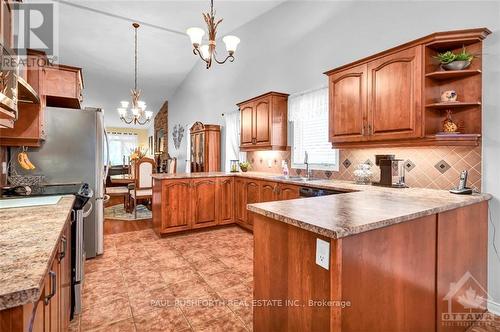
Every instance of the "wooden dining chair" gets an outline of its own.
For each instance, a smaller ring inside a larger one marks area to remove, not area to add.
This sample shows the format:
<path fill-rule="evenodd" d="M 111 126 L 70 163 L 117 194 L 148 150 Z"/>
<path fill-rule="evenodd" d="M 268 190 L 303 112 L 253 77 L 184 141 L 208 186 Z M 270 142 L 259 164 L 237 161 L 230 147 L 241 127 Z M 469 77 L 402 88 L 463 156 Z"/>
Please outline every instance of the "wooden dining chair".
<path fill-rule="evenodd" d="M 135 177 L 135 183 L 133 188 L 130 193 L 131 200 L 133 201 L 134 217 L 137 218 L 137 204 L 139 200 L 147 199 L 150 200 L 152 199 L 152 175 L 155 169 L 155 163 L 154 159 L 144 157 L 138 160 L 134 161 L 133 166 L 134 168 L 133 173 Z"/>

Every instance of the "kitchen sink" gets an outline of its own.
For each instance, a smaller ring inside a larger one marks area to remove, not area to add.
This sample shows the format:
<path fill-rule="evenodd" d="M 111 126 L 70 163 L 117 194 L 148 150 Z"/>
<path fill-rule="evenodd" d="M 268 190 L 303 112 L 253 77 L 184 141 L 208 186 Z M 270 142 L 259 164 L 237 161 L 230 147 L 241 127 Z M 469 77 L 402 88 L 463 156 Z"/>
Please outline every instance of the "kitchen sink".
<path fill-rule="evenodd" d="M 324 179 L 315 178 L 311 178 L 309 179 L 304 177 L 298 176 L 288 176 L 290 177 L 282 176 L 274 176 L 271 178 L 278 180 L 287 180 L 297 182 L 310 182 L 315 181 L 322 180 Z"/>
<path fill-rule="evenodd" d="M 4 199 L 0 200 L 0 209 L 14 208 L 27 207 L 37 206 L 50 205 L 54 205 L 58 203 L 62 196 L 40 196 L 38 197 L 32 197 L 8 199 Z"/>

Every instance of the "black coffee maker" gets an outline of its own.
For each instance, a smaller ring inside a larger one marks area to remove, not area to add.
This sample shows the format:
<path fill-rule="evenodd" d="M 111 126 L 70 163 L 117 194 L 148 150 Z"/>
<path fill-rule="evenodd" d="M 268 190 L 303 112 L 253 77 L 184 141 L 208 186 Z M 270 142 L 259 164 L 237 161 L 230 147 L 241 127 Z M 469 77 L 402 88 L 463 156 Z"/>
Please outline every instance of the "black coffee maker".
<path fill-rule="evenodd" d="M 372 184 L 379 186 L 389 187 L 396 188 L 405 188 L 409 187 L 405 183 L 405 170 L 402 159 L 396 159 L 394 155 L 375 155 L 375 161 L 376 165 L 380 167 L 380 182 L 374 183 Z"/>

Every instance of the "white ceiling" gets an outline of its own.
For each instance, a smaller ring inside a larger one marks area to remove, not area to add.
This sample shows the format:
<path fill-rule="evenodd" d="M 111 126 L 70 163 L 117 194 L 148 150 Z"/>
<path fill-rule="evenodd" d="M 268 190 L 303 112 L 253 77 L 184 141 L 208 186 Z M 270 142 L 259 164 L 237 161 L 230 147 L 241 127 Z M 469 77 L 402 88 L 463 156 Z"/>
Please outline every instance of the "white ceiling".
<path fill-rule="evenodd" d="M 131 25 L 133 21 L 145 22 L 139 30 L 139 86 L 143 91 L 143 98 L 148 105 L 148 109 L 157 112 L 165 100 L 172 96 L 175 90 L 194 66 L 203 66 L 202 62 L 192 54 L 191 45 L 185 31 L 190 25 L 205 28 L 202 13 L 209 10 L 209 1 L 153 1 L 147 0 L 125 1 L 53 1 L 58 4 L 59 30 L 59 63 L 82 67 L 84 76 L 84 106 L 102 107 L 105 111 L 105 121 L 107 126 L 124 126 L 117 115 L 116 109 L 120 100 L 130 100 L 129 93 L 133 85 L 133 60 L 134 37 Z M 214 5 L 217 17 L 225 18 L 219 27 L 218 37 L 221 37 L 276 6 L 283 1 L 241 1 L 215 0 Z M 225 46 L 220 45 L 223 51 Z"/>

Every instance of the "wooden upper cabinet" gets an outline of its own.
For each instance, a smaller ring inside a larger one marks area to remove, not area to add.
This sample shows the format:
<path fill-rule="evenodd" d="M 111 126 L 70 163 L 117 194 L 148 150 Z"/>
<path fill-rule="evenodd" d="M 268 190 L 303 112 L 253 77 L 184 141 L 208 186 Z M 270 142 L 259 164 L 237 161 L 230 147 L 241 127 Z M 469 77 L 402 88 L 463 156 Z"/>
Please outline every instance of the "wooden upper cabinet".
<path fill-rule="evenodd" d="M 254 133 L 255 140 L 257 145 L 261 144 L 265 145 L 270 143 L 270 129 L 271 127 L 270 123 L 271 119 L 270 114 L 271 109 L 270 108 L 269 98 L 263 98 L 255 103 L 255 107 L 254 116 L 255 120 Z"/>
<path fill-rule="evenodd" d="M 389 55 L 368 63 L 368 112 L 369 116 L 368 131 L 371 140 L 407 138 L 417 137 L 421 136 L 421 115 L 422 111 L 421 102 L 421 84 L 422 80 L 421 45 Z"/>
<path fill-rule="evenodd" d="M 241 136 L 240 147 L 242 151 L 263 150 L 286 150 L 287 146 L 287 104 L 288 94 L 274 92 L 270 92 L 265 94 L 237 104 L 240 110 Z"/>
<path fill-rule="evenodd" d="M 80 109 L 83 99 L 82 92 L 83 88 L 82 69 L 75 67 L 63 65 L 57 65 L 55 66 L 47 66 L 45 69 L 44 93 L 47 99 L 47 106 Z"/>
<path fill-rule="evenodd" d="M 253 111 L 253 103 L 250 103 L 240 108 L 241 128 L 241 147 L 252 146 L 254 134 L 253 129 L 254 128 L 253 123 L 254 122 L 253 117 L 254 112 Z"/>
<path fill-rule="evenodd" d="M 234 207 L 235 203 L 234 194 L 234 180 L 231 176 L 227 178 L 219 178 L 218 181 L 218 190 L 217 188 L 218 196 L 217 200 L 219 208 L 218 223 L 221 224 L 226 224 L 234 222 Z"/>
<path fill-rule="evenodd" d="M 442 32 L 432 34 L 326 72 L 329 78 L 329 139 L 334 148 L 389 147 L 402 146 L 447 145 L 477 146 L 480 142 L 481 134 L 481 72 L 482 66 L 481 57 L 474 58 L 467 70 L 455 71 L 445 71 L 436 59 L 436 54 L 448 51 L 460 52 L 464 46 L 470 54 L 482 54 L 482 41 L 492 32 L 485 28 L 472 29 Z M 453 110 L 453 118 L 459 125 L 459 133 L 447 134 L 442 133 L 442 125 L 448 109 Z M 440 99 L 441 93 L 448 90 L 457 90 L 459 103 L 443 103 Z"/>
<path fill-rule="evenodd" d="M 192 206 L 192 212 L 193 228 L 208 226 L 217 224 L 218 220 L 218 215 L 219 209 L 217 205 L 218 202 L 216 193 L 217 191 L 217 183 L 216 178 L 206 178 L 202 179 L 192 180 L 192 194 L 191 196 L 193 201 Z"/>
<path fill-rule="evenodd" d="M 190 212 L 191 192 L 190 188 L 191 188 L 189 180 L 178 180 L 170 182 L 164 182 L 163 184 L 161 200 L 162 205 L 162 232 L 172 232 L 190 229 L 190 222 L 191 216 Z"/>
<path fill-rule="evenodd" d="M 329 81 L 330 106 L 329 115 L 329 133 L 331 142 L 361 141 L 366 139 L 365 133 L 367 112 L 366 103 L 367 68 L 366 64 L 358 66 L 341 71 L 330 76 Z"/>
<path fill-rule="evenodd" d="M 46 100 L 42 93 L 44 89 L 44 76 L 45 68 L 44 64 L 49 63 L 44 52 L 28 49 L 27 54 L 29 58 L 25 71 L 26 75 L 26 81 L 39 96 L 39 103 L 24 102 L 20 101 L 18 104 L 18 118 L 15 122 L 13 128 L 4 129 L 0 129 L 0 145 L 11 146 L 22 146 L 39 147 L 46 137 L 44 113 Z"/>

